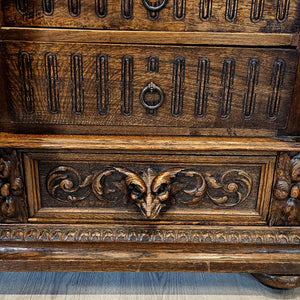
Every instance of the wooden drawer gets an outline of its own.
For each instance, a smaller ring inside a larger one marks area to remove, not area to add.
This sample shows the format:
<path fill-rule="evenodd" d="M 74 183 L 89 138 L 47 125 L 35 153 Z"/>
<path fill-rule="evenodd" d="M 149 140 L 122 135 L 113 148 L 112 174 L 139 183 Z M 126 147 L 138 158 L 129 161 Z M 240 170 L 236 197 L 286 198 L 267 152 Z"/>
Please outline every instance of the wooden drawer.
<path fill-rule="evenodd" d="M 29 222 L 105 223 L 110 222 L 121 223 L 127 220 L 133 220 L 140 224 L 151 221 L 152 226 L 156 222 L 168 224 L 172 222 L 188 224 L 242 224 L 265 225 L 269 206 L 275 161 L 275 157 L 271 155 L 237 156 L 230 155 L 184 154 L 165 154 L 125 152 L 124 153 L 100 151 L 96 153 L 78 152 L 69 153 L 33 152 L 24 154 L 24 160 L 27 196 L 29 203 Z"/>
<path fill-rule="evenodd" d="M 152 1 L 144 0 L 151 6 L 150 10 L 145 7 L 142 0 L 95 0 L 88 1 L 74 0 L 1 0 L 4 13 L 4 26 L 30 26 L 72 28 L 91 28 L 120 30 L 198 31 L 245 32 L 297 32 L 299 23 L 299 0 L 213 0 L 186 0 Z M 153 11 L 158 4 L 163 4 L 168 2 L 160 11 Z"/>
<path fill-rule="evenodd" d="M 201 134 L 201 130 L 206 129 L 216 130 L 217 134 L 224 134 L 217 128 L 243 130 L 249 135 L 261 135 L 262 130 L 277 130 L 285 127 L 288 117 L 295 77 L 298 52 L 292 49 L 274 49 L 227 47 L 199 47 L 115 45 L 67 43 L 20 43 L 4 44 L 3 51 L 7 60 L 4 78 L 7 87 L 11 119 L 16 124 L 39 125 L 44 126 L 44 132 L 68 132 L 67 125 L 73 126 L 69 132 L 77 133 L 88 126 L 89 133 L 135 133 L 162 134 L 164 131 L 169 134 Z M 162 91 L 155 88 L 151 91 L 151 82 Z M 144 103 L 140 100 L 144 89 L 143 95 Z M 157 104 L 160 108 L 152 109 Z"/>

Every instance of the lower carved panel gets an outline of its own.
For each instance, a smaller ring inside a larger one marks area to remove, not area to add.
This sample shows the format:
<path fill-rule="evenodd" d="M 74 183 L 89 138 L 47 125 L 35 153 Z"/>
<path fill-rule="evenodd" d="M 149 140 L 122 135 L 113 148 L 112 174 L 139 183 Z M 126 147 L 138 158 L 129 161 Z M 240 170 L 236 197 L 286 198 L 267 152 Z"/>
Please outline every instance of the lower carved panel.
<path fill-rule="evenodd" d="M 156 175 L 150 168 L 140 176 L 136 173 L 126 168 L 114 167 L 100 171 L 95 170 L 83 180 L 78 172 L 72 167 L 59 166 L 51 171 L 48 175 L 46 180 L 47 190 L 50 196 L 55 200 L 66 203 L 73 203 L 87 199 L 91 193 L 104 205 L 112 202 L 116 204 L 123 199 L 123 203 L 131 202 L 136 204 L 144 217 L 154 219 L 160 214 L 162 209 L 176 204 L 181 206 L 194 207 L 206 196 L 209 200 L 217 206 L 228 208 L 236 206 L 245 201 L 249 196 L 252 190 L 253 184 L 253 180 L 250 174 L 240 169 L 230 169 L 226 170 L 217 178 L 209 173 L 202 174 L 198 171 L 192 169 L 178 168 L 169 169 Z M 111 183 L 107 182 L 109 177 L 113 177 Z M 175 196 L 181 193 L 181 199 Z M 191 196 L 185 200 L 186 196 Z M 93 206 L 98 206 L 95 202 Z"/>
<path fill-rule="evenodd" d="M 193 155 L 165 155 L 126 153 L 127 154 L 111 153 L 94 154 L 90 153 L 72 153 L 72 161 L 67 153 L 60 153 L 57 160 L 57 154 L 44 152 L 46 153 L 26 153 L 25 159 L 27 178 L 32 178 L 35 184 L 28 188 L 28 195 L 30 211 L 30 221 L 44 221 L 50 222 L 54 217 L 57 222 L 82 222 L 80 223 L 109 221 L 120 222 L 126 220 L 167 222 L 172 221 L 205 224 L 223 223 L 228 224 L 265 224 L 268 210 L 275 157 L 269 156 L 249 157 Z"/>

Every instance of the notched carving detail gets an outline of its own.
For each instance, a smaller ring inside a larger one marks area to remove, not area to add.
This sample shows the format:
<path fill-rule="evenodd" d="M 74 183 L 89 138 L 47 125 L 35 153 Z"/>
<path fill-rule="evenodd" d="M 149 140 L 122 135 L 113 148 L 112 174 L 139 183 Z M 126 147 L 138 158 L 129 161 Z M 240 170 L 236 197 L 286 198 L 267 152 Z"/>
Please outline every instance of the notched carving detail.
<path fill-rule="evenodd" d="M 281 153 L 278 158 L 277 166 L 275 174 L 275 181 L 273 191 L 269 221 L 270 225 L 283 225 L 287 226 L 294 225 L 300 225 L 300 153 L 292 157 L 286 153 Z"/>
<path fill-rule="evenodd" d="M 109 56 L 101 54 L 97 56 L 96 63 L 96 80 L 97 102 L 97 107 L 98 115 L 103 116 L 107 116 L 109 112 L 109 80 L 108 61 L 108 57 Z"/>
<path fill-rule="evenodd" d="M 249 197 L 252 189 L 253 183 L 251 176 L 246 171 L 231 169 L 218 176 L 207 173 L 203 175 L 199 172 L 182 168 L 177 168 L 169 169 L 156 175 L 150 168 L 140 176 L 136 173 L 126 168 L 115 167 L 102 171 L 96 171 L 82 180 L 81 176 L 75 169 L 70 167 L 60 166 L 51 171 L 47 177 L 47 191 L 53 198 L 59 201 L 78 201 L 86 199 L 92 191 L 99 201 L 120 201 L 120 198 L 115 200 L 112 194 L 119 190 L 125 197 L 126 202 L 134 203 L 138 207 L 145 218 L 156 219 L 161 212 L 177 202 L 190 207 L 195 207 L 205 197 L 209 199 L 217 206 L 225 208 L 233 207 L 238 205 Z M 117 173 L 122 175 L 122 178 L 113 182 L 114 188 L 106 188 L 107 177 L 115 177 Z M 178 193 L 182 193 L 188 196 L 188 200 L 181 197 L 175 198 Z"/>
<path fill-rule="evenodd" d="M 49 16 L 53 15 L 54 11 L 54 0 L 42 0 L 42 4 L 43 12 L 45 15 Z"/>
<path fill-rule="evenodd" d="M 45 65 L 47 88 L 48 108 L 51 113 L 58 113 L 60 104 L 59 103 L 59 98 L 58 79 L 57 62 L 57 58 L 56 54 L 52 53 L 46 53 L 45 56 Z"/>
<path fill-rule="evenodd" d="M 248 120 L 252 118 L 254 113 L 256 100 L 256 94 L 255 90 L 259 80 L 260 63 L 259 59 L 253 58 L 252 57 L 249 61 L 248 66 L 247 77 L 246 82 L 247 90 L 244 95 L 243 112 L 243 117 Z"/>
<path fill-rule="evenodd" d="M 102 18 L 106 17 L 108 12 L 107 7 L 107 0 L 95 0 L 95 11 L 96 15 L 100 18 Z"/>
<path fill-rule="evenodd" d="M 267 117 L 272 120 L 276 120 L 278 117 L 281 99 L 281 91 L 283 88 L 284 77 L 286 68 L 286 64 L 284 60 L 282 59 L 278 59 L 274 61 L 271 80 L 272 94 L 270 95 L 268 100 Z"/>
<path fill-rule="evenodd" d="M 234 82 L 235 68 L 235 61 L 233 58 L 229 58 L 224 61 L 223 66 L 221 82 L 222 87 L 220 91 L 219 111 L 219 115 L 221 119 L 226 119 L 230 117 L 232 98 L 232 91 Z"/>
<path fill-rule="evenodd" d="M 147 71 L 150 72 L 155 73 L 159 73 L 159 58 L 156 56 L 151 56 L 149 57 L 148 58 L 147 67 Z"/>
<path fill-rule="evenodd" d="M 0 150 L 0 222 L 13 222 L 17 221 L 22 222 L 26 222 L 28 217 L 26 205 L 25 200 L 23 179 L 22 179 L 20 171 L 20 164 L 18 156 L 15 150 L 9 151 Z"/>
<path fill-rule="evenodd" d="M 132 115 L 133 107 L 133 57 L 128 55 L 124 55 L 122 59 L 122 69 L 121 76 L 122 80 L 121 95 L 121 112 L 124 116 L 128 117 Z"/>
<path fill-rule="evenodd" d="M 73 114 L 78 115 L 82 115 L 84 111 L 84 91 L 83 70 L 83 59 L 81 54 L 72 54 L 71 57 L 71 79 L 72 87 L 71 85 L 72 95 L 72 110 Z"/>
<path fill-rule="evenodd" d="M 260 22 L 263 18 L 264 8 L 265 0 L 252 0 L 251 9 L 250 20 L 254 23 Z"/>
<path fill-rule="evenodd" d="M 238 1 L 240 0 L 226 0 L 225 21 L 233 23 L 236 22 L 237 18 L 238 8 Z"/>
<path fill-rule="evenodd" d="M 201 21 L 206 22 L 211 20 L 212 12 L 212 0 L 200 0 L 199 7 L 199 17 Z"/>
<path fill-rule="evenodd" d="M 186 13 L 186 0 L 174 0 L 173 5 L 173 17 L 175 20 L 182 21 L 185 19 Z"/>
<path fill-rule="evenodd" d="M 17 11 L 21 14 L 24 14 L 28 12 L 28 1 L 30 0 L 16 0 L 16 7 Z"/>
<path fill-rule="evenodd" d="M 206 116 L 206 112 L 208 99 L 208 87 L 209 83 L 210 65 L 210 60 L 206 58 L 199 58 L 198 62 L 197 77 L 197 82 L 198 90 L 195 96 L 195 111 L 194 113 L 197 118 L 203 118 Z"/>
<path fill-rule="evenodd" d="M 177 117 L 181 117 L 183 108 L 184 95 L 185 83 L 185 58 L 183 57 L 176 57 L 174 61 L 173 68 L 173 78 L 172 76 L 173 89 L 171 97 L 171 116 L 177 118 Z"/>
<path fill-rule="evenodd" d="M 131 20 L 133 17 L 133 0 L 121 0 L 121 14 L 124 19 Z"/>
<path fill-rule="evenodd" d="M 69 14 L 73 17 L 78 17 L 80 15 L 81 11 L 81 0 L 68 0 L 68 4 Z"/>
<path fill-rule="evenodd" d="M 147 62 L 147 72 L 154 73 L 159 73 L 159 58 L 156 56 L 149 56 Z M 146 112 L 147 116 L 150 117 L 156 117 L 158 113 L 158 109 L 148 109 L 147 107 Z"/>
<path fill-rule="evenodd" d="M 279 0 L 277 1 L 276 18 L 277 22 L 282 23 L 286 22 L 288 18 L 289 13 L 290 1 L 291 0 Z"/>
<path fill-rule="evenodd" d="M 19 72 L 22 84 L 22 102 L 24 110 L 27 114 L 31 114 L 34 113 L 35 109 L 35 101 L 34 90 L 32 80 L 33 82 L 32 69 L 32 60 L 30 54 L 26 52 L 21 52 L 19 53 L 18 62 Z"/>

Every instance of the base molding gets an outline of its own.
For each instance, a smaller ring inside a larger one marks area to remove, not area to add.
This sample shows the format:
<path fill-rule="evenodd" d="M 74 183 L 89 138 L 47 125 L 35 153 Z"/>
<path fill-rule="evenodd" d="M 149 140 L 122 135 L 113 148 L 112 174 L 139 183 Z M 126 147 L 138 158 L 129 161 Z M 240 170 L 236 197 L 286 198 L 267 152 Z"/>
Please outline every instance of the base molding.
<path fill-rule="evenodd" d="M 146 272 L 199 272 L 222 273 L 249 273 L 262 274 L 266 273 L 277 274 L 299 274 L 300 266 L 300 260 L 299 245 L 286 245 L 282 250 L 282 245 L 251 244 L 205 243 L 164 243 L 142 242 L 100 242 L 96 243 L 90 242 L 32 242 L 28 241 L 18 242 L 8 242 L 2 241 L 0 249 L 0 271 L 53 271 L 60 272 L 64 271 L 73 272 Z"/>
<path fill-rule="evenodd" d="M 263 274 L 252 274 L 255 278 L 263 284 L 267 286 L 272 288 L 283 289 L 291 289 L 295 288 L 300 287 L 300 275 L 283 275 Z"/>

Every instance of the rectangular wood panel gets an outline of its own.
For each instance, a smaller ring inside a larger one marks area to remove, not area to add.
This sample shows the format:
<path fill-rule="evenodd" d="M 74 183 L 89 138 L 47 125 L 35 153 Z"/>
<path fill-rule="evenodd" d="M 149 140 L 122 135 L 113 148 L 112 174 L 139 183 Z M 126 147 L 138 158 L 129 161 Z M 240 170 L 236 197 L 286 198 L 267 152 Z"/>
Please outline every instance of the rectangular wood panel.
<path fill-rule="evenodd" d="M 92 126 L 101 126 L 102 131 L 106 126 L 161 127 L 266 129 L 275 130 L 286 127 L 296 70 L 297 50 L 223 47 L 203 47 L 153 46 L 53 43 L 27 43 L 4 44 L 7 69 L 4 79 L 6 83 L 12 121 L 16 123 L 50 125 L 58 127 L 65 125 Z M 144 89 L 143 100 L 141 104 L 141 96 Z M 156 86 L 151 91 L 151 83 Z"/>
<path fill-rule="evenodd" d="M 117 222 L 128 220 L 159 222 L 177 221 L 182 222 L 198 222 L 205 224 L 212 224 L 216 222 L 230 224 L 265 224 L 269 205 L 271 185 L 275 158 L 271 156 L 260 156 L 254 159 L 248 156 L 232 157 L 225 156 L 165 155 L 146 154 L 142 155 L 131 153 L 122 154 L 112 153 L 93 154 L 87 153 L 59 154 L 59 160 L 57 154 L 44 152 L 45 153 L 29 153 L 25 155 L 26 173 L 30 215 L 29 221 L 41 222 L 76 222 L 109 222 L 113 220 Z"/>

